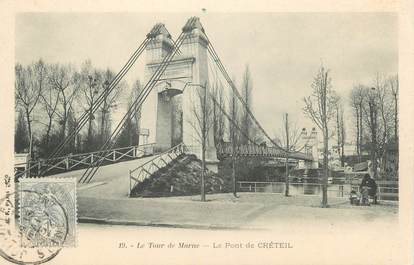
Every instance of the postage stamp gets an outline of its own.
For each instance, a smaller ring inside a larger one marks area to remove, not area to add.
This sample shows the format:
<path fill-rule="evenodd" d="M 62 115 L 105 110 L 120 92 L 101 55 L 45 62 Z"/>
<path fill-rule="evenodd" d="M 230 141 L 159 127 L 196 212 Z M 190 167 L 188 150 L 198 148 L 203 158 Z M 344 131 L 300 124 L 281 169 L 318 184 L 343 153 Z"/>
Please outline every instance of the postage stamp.
<path fill-rule="evenodd" d="M 11 263 L 24 265 L 31 264 L 41 264 L 49 261 L 59 254 L 62 249 L 60 246 L 50 247 L 36 247 L 32 244 L 32 240 L 24 231 L 16 221 L 18 217 L 17 211 L 18 199 L 18 191 L 14 192 L 14 184 L 9 176 L 7 174 L 4 178 L 4 186 L 6 189 L 2 195 L 6 195 L 0 198 L 0 256 Z"/>
<path fill-rule="evenodd" d="M 20 180 L 19 191 L 19 224 L 22 232 L 28 240 L 21 240 L 21 247 L 76 247 L 76 229 L 77 219 L 76 196 L 76 179 L 72 178 L 24 178 Z"/>

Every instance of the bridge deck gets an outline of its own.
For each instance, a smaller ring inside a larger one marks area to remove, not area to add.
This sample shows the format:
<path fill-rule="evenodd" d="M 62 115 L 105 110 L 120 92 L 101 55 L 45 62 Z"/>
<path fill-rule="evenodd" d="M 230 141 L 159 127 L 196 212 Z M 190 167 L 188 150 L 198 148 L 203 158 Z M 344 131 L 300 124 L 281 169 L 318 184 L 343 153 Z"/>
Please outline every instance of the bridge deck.
<path fill-rule="evenodd" d="M 261 146 L 257 145 L 243 145 L 237 146 L 235 152 L 236 156 L 253 156 L 270 157 L 285 158 L 285 153 L 282 149 L 274 147 Z M 222 156 L 231 156 L 233 153 L 233 147 L 231 143 L 222 143 L 217 149 L 218 153 Z M 311 161 L 313 160 L 312 156 L 304 153 L 298 152 L 291 152 L 288 157 L 292 159 Z"/>

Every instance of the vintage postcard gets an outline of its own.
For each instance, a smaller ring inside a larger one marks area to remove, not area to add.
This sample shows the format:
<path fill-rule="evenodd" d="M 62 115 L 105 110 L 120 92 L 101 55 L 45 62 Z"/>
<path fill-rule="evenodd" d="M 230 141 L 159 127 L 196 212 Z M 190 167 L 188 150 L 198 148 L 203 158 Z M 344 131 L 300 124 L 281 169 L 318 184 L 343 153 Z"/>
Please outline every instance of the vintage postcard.
<path fill-rule="evenodd" d="M 213 3 L 175 2 L 155 3 L 128 1 L 119 4 L 102 1 L 56 3 L 52 1 L 4 1 L 1 19 L 2 91 L 0 219 L 0 264 L 77 264 L 81 265 L 150 264 L 413 264 L 413 254 L 413 118 L 414 20 L 412 3 L 408 1 L 346 1 L 285 4 L 281 1 L 249 3 L 226 1 Z"/>

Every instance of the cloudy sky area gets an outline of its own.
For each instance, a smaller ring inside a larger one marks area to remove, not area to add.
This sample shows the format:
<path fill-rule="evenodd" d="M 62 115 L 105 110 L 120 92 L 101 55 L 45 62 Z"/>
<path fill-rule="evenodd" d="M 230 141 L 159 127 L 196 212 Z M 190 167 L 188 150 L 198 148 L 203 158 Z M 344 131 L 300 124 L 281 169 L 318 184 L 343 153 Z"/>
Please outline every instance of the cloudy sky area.
<path fill-rule="evenodd" d="M 252 14 L 222 13 L 206 13 L 197 14 L 175 13 L 152 14 L 146 13 L 79 13 L 75 14 L 63 13 L 27 13 L 18 15 L 16 19 L 16 61 L 24 65 L 40 58 L 48 62 L 72 63 L 79 66 L 85 59 L 90 59 L 94 65 L 100 68 L 108 67 L 118 72 L 155 23 L 163 22 L 174 38 L 178 36 L 182 27 L 190 16 L 199 16 L 207 34 L 215 47 L 230 75 L 240 84 L 245 65 L 249 64 L 253 80 L 253 109 L 257 118 L 271 135 L 280 130 L 283 112 L 287 112 L 298 122 L 300 127 L 313 125 L 303 116 L 303 97 L 311 93 L 310 85 L 321 62 L 331 69 L 332 82 L 335 90 L 347 100 L 353 85 L 359 83 L 370 85 L 376 73 L 393 74 L 398 73 L 398 20 L 396 15 L 391 13 L 259 13 Z M 143 79 L 143 70 L 144 60 L 142 59 L 128 74 L 127 79 L 130 83 L 137 78 Z M 351 113 L 344 114 L 350 117 Z"/>

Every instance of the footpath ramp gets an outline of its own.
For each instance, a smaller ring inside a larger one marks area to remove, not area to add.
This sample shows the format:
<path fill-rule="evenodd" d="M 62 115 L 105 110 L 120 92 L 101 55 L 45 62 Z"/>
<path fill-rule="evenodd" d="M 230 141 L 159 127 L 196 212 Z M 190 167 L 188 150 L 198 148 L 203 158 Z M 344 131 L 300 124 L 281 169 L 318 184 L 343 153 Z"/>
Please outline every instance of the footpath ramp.
<path fill-rule="evenodd" d="M 87 184 L 77 184 L 78 197 L 94 197 L 98 196 L 115 197 L 126 197 L 129 192 L 129 170 L 147 162 L 155 156 L 149 156 L 138 159 L 103 166 L 99 168 L 91 182 Z M 53 175 L 52 177 L 60 178 L 75 177 L 78 181 L 86 170 L 86 169 L 79 170 Z"/>

